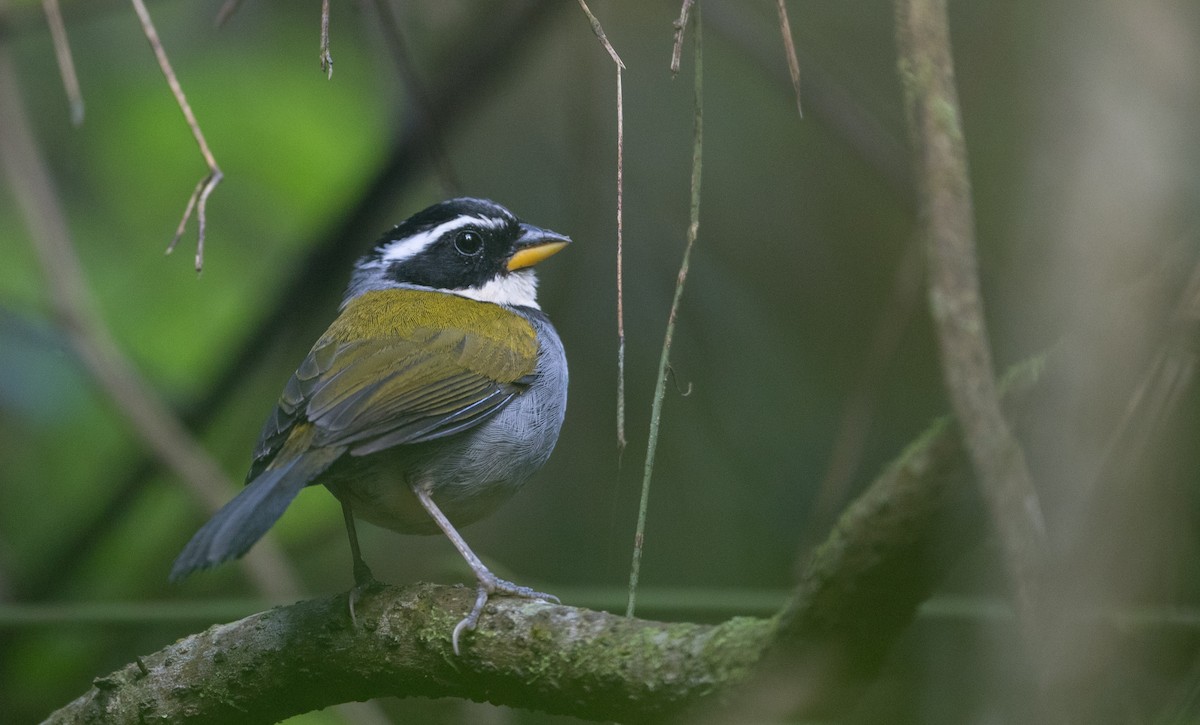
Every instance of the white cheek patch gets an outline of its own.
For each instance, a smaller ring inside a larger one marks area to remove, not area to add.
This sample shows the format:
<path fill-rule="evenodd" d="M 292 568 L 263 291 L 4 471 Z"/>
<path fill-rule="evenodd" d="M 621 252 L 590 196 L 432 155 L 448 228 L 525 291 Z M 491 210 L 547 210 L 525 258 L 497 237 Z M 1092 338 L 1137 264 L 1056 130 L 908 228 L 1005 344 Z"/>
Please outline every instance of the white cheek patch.
<path fill-rule="evenodd" d="M 504 226 L 506 222 L 502 220 L 469 216 L 460 216 L 423 232 L 391 242 L 384 246 L 380 260 L 385 265 L 396 262 L 401 262 L 416 256 L 446 234 L 465 227 L 484 227 L 494 229 Z"/>
<path fill-rule="evenodd" d="M 509 306 L 521 306 L 541 309 L 536 301 L 537 279 L 532 269 L 524 269 L 516 272 L 501 275 L 492 279 L 480 286 L 450 290 L 454 294 L 480 301 Z"/>

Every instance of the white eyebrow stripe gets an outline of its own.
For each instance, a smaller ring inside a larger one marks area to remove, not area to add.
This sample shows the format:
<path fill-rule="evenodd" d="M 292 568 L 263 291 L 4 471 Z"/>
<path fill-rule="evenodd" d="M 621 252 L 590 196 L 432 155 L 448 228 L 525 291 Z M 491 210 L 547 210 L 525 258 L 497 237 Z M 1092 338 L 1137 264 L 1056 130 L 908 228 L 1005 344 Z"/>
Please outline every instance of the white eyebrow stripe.
<path fill-rule="evenodd" d="M 492 217 L 488 218 L 474 217 L 468 217 L 469 219 L 473 219 L 479 226 L 483 226 L 492 229 L 500 229 L 511 223 L 511 220 Z"/>
<path fill-rule="evenodd" d="M 469 216 L 460 216 L 423 232 L 384 245 L 384 250 L 380 258 L 383 263 L 399 262 L 412 258 L 447 233 L 468 226 L 481 226 L 495 229 L 505 224 L 500 220 Z"/>

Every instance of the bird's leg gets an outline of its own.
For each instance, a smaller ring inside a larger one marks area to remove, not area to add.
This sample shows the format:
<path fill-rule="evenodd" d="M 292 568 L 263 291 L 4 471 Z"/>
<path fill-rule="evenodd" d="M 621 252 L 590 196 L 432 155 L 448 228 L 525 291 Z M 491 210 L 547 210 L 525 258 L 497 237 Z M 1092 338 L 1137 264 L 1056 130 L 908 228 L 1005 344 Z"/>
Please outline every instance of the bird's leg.
<path fill-rule="evenodd" d="M 355 584 L 348 595 L 349 610 L 352 623 L 356 624 L 355 606 L 362 593 L 373 585 L 377 583 L 361 554 L 355 523 L 351 506 L 348 501 L 339 498 L 342 507 L 347 534 L 349 539 L 353 563 L 353 569 Z"/>
<path fill-rule="evenodd" d="M 459 655 L 459 639 L 462 632 L 474 630 L 490 595 L 497 594 L 559 602 L 557 597 L 515 584 L 498 577 L 490 571 L 470 548 L 424 488 L 418 484 L 412 486 L 412 490 L 427 512 L 455 547 L 473 571 L 478 581 L 476 602 L 470 613 L 456 625 L 452 635 L 452 643 L 454 654 Z"/>

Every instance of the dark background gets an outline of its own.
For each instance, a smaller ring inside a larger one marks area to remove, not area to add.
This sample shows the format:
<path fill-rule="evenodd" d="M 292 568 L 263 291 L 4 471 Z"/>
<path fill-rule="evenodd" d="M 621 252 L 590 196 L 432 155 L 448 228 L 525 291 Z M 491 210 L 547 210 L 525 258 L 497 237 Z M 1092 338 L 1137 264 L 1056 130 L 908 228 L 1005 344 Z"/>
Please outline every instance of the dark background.
<path fill-rule="evenodd" d="M 0 5 L 4 37 L 100 314 L 140 373 L 180 413 L 238 486 L 259 427 L 288 375 L 333 316 L 354 258 L 405 216 L 455 192 L 495 198 L 529 221 L 571 235 L 576 244 L 540 267 L 541 303 L 561 332 L 571 365 L 570 407 L 555 457 L 515 500 L 464 535 L 499 572 L 579 605 L 622 610 L 657 360 L 686 232 L 693 120 L 691 42 L 676 80 L 668 72 L 677 2 L 593 2 L 625 65 L 625 305 L 629 445 L 619 463 L 616 440 L 615 70 L 575 3 L 415 3 L 334 2 L 331 29 L 335 74 L 328 81 L 317 66 L 319 4 L 248 0 L 221 30 L 213 27 L 219 1 L 151 3 L 162 40 L 226 178 L 211 196 L 204 273 L 192 269 L 193 225 L 172 257 L 161 255 L 203 165 L 131 10 L 125 2 L 62 2 L 88 110 L 83 127 L 72 128 L 44 18 L 36 2 Z M 806 549 L 823 538 L 840 508 L 947 407 L 924 298 L 890 4 L 877 2 L 788 2 L 801 68 L 805 118 L 798 117 L 772 1 L 704 0 L 704 179 L 700 231 L 677 328 L 643 558 L 643 616 L 711 622 L 733 614 L 769 614 L 782 600 Z M 1200 166 L 1200 9 L 1186 0 L 952 2 L 953 43 L 974 192 L 982 283 L 998 370 L 1078 333 L 1090 341 L 1049 388 L 1025 439 L 1057 549 L 1078 576 L 1056 601 L 1062 617 L 1142 614 L 1120 638 L 1097 634 L 1067 648 L 1073 663 L 1114 656 L 1123 666 L 1082 677 L 1080 697 L 1113 696 L 1112 716 L 1162 722 L 1189 710 L 1194 617 L 1166 618 L 1191 602 L 1196 581 L 1195 416 L 1188 413 L 1154 454 L 1162 467 L 1111 501 L 1094 495 L 1114 426 L 1159 338 L 1141 332 L 1164 319 L 1194 261 Z M 155 464 L 118 409 L 88 380 L 49 310 L 46 288 L 10 188 L 0 192 L 0 721 L 36 720 L 88 689 L 92 679 L 190 632 L 263 606 L 239 567 L 228 565 L 173 587 L 165 581 L 171 560 L 207 514 L 172 473 Z M 938 601 L 920 616 L 848 722 L 1018 722 L 1025 679 L 1002 604 L 1002 571 L 990 541 L 966 553 Z M 344 591 L 351 583 L 348 549 L 335 499 L 316 488 L 303 494 L 274 529 L 308 595 Z M 461 582 L 470 577 L 444 539 L 405 537 L 363 525 L 364 554 L 380 580 Z M 458 703 L 384 702 L 397 721 L 543 721 L 543 717 Z M 421 93 L 400 75 L 387 29 L 394 16 Z M 341 722 L 359 717 L 329 710 L 297 721 Z"/>

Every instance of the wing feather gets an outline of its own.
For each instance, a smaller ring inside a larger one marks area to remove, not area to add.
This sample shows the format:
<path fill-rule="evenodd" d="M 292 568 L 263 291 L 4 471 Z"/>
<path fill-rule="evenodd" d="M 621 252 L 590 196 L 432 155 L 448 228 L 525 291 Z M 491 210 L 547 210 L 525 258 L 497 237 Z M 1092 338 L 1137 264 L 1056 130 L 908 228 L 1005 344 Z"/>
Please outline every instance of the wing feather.
<path fill-rule="evenodd" d="M 436 292 L 390 290 L 367 293 L 352 301 L 310 352 L 287 383 L 277 405 L 262 429 L 248 481 L 275 459 L 295 425 L 308 422 L 313 428 L 312 446 L 348 447 L 351 455 L 365 455 L 394 446 L 429 441 L 466 430 L 494 415 L 530 385 L 537 358 L 536 334 L 526 318 L 498 306 Z M 463 320 L 465 324 L 450 328 L 437 324 L 446 318 Z M 376 331 L 370 335 L 360 334 L 365 329 Z"/>

